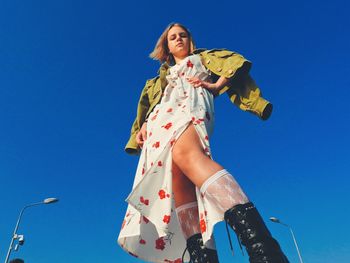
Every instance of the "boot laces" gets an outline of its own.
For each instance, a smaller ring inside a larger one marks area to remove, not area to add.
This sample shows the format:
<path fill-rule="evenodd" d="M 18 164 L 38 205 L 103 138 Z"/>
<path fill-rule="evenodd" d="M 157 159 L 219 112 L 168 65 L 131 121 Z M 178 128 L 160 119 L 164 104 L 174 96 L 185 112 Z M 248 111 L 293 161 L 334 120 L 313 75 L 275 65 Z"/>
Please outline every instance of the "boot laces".
<path fill-rule="evenodd" d="M 228 226 L 228 224 L 227 220 L 225 221 L 226 225 L 226 229 L 229 240 L 230 247 L 233 257 L 234 255 L 234 251 L 231 238 Z M 241 250 L 242 252 L 243 257 L 244 255 L 244 253 L 241 243 L 240 239 L 237 234 L 237 239 Z"/>

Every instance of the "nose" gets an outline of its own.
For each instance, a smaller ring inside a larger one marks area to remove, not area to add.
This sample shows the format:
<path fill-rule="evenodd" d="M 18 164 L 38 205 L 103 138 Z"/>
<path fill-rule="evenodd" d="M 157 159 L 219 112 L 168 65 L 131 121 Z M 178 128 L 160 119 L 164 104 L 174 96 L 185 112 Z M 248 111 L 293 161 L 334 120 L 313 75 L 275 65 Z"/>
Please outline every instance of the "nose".
<path fill-rule="evenodd" d="M 179 33 L 176 37 L 176 42 L 182 42 L 182 38 Z"/>

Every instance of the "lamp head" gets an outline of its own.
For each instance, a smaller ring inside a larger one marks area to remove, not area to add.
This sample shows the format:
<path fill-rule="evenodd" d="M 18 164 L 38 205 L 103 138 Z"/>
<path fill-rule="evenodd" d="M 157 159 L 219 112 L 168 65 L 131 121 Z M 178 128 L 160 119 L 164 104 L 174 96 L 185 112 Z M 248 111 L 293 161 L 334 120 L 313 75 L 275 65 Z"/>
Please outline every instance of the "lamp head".
<path fill-rule="evenodd" d="M 54 203 L 59 201 L 59 199 L 55 198 L 46 198 L 43 202 L 46 204 Z"/>
<path fill-rule="evenodd" d="M 270 217 L 269 219 L 273 222 L 277 223 L 281 223 L 279 219 L 275 217 Z"/>

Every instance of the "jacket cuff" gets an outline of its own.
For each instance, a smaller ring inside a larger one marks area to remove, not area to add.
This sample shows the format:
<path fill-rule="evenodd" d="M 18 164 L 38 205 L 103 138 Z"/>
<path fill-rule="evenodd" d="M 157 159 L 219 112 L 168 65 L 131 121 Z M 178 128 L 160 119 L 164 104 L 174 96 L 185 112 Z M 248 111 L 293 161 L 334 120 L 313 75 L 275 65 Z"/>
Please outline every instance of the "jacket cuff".
<path fill-rule="evenodd" d="M 137 155 L 139 154 L 141 149 L 140 148 L 136 142 L 135 137 L 133 134 L 129 139 L 125 147 L 125 152 L 132 155 Z"/>
<path fill-rule="evenodd" d="M 270 117 L 272 112 L 273 106 L 270 102 L 261 97 L 259 97 L 254 108 L 254 113 L 259 116 L 262 120 L 266 120 Z"/>

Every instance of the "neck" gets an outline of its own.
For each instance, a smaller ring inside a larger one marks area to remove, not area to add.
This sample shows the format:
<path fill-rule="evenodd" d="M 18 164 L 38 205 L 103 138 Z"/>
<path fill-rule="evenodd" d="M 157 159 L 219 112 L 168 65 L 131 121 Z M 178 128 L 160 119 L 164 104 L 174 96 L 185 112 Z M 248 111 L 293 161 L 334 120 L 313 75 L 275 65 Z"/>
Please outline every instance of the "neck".
<path fill-rule="evenodd" d="M 187 55 L 185 56 L 180 56 L 182 57 L 178 56 L 174 56 L 173 54 L 173 56 L 176 64 L 182 63 L 180 62 L 187 57 Z"/>

